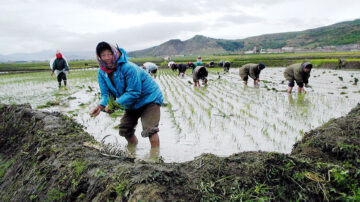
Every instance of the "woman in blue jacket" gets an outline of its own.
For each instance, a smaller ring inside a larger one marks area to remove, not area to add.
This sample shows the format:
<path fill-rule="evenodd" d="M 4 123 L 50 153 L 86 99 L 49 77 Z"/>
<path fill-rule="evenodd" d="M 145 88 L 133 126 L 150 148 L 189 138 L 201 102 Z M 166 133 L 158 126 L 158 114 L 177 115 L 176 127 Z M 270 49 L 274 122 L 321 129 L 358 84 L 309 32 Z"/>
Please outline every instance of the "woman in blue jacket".
<path fill-rule="evenodd" d="M 144 137 L 149 137 L 150 142 L 152 147 L 158 147 L 159 145 L 158 127 L 160 119 L 160 107 L 163 102 L 162 92 L 157 84 L 148 73 L 134 63 L 128 61 L 128 58 L 125 50 L 113 46 L 106 42 L 100 42 L 96 48 L 97 59 L 100 67 L 98 71 L 98 78 L 101 94 L 101 99 L 98 106 L 91 111 L 91 116 L 96 116 L 102 111 L 106 111 L 106 107 L 110 96 L 114 98 L 117 103 L 124 107 L 125 113 L 122 118 L 119 127 L 119 134 L 124 137 L 125 137 L 129 144 L 137 144 L 138 140 L 134 133 L 139 117 L 141 119 L 143 130 L 141 134 Z"/>

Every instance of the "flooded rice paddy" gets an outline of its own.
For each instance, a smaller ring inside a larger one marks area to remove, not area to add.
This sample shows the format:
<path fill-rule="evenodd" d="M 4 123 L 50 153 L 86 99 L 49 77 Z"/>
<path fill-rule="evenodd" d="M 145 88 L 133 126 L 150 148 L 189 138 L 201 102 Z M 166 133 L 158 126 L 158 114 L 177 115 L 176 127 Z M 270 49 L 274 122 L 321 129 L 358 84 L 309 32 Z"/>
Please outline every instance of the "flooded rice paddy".
<path fill-rule="evenodd" d="M 155 80 L 160 86 L 164 95 L 165 105 L 161 107 L 160 136 L 161 145 L 159 151 L 151 150 L 148 138 L 141 138 L 141 124 L 138 125 L 136 132 L 139 142 L 136 148 L 129 148 L 130 152 L 140 159 L 148 159 L 159 154 L 167 162 L 181 162 L 191 160 L 203 153 L 211 153 L 221 156 L 226 156 L 237 152 L 262 150 L 289 153 L 294 143 L 302 137 L 304 133 L 319 126 L 332 118 L 336 118 L 346 114 L 360 101 L 360 83 L 354 86 L 355 80 L 360 78 L 360 71 L 349 71 L 317 69 L 312 70 L 309 84 L 312 88 L 307 88 L 307 93 L 302 95 L 296 94 L 296 86 L 292 95 L 286 93 L 287 83 L 283 77 L 284 68 L 265 68 L 260 75 L 261 82 L 259 88 L 254 87 L 250 78 L 249 86 L 245 87 L 238 74 L 238 69 L 232 69 L 225 75 L 221 69 L 210 69 L 208 85 L 194 88 L 192 82 L 191 70 L 186 72 L 185 78 L 177 77 L 177 73 L 170 70 L 160 70 Z M 118 135 L 118 126 L 121 116 L 110 116 L 104 112 L 95 118 L 90 117 L 89 111 L 97 105 L 100 95 L 97 81 L 96 70 L 80 70 L 72 71 L 68 77 L 68 88 L 58 88 L 56 78 L 50 76 L 50 72 L 45 72 L 5 75 L 0 75 L 0 103 L 15 104 L 29 103 L 32 107 L 47 111 L 58 111 L 71 117 L 84 126 L 86 131 L 96 139 L 126 149 L 126 140 Z"/>

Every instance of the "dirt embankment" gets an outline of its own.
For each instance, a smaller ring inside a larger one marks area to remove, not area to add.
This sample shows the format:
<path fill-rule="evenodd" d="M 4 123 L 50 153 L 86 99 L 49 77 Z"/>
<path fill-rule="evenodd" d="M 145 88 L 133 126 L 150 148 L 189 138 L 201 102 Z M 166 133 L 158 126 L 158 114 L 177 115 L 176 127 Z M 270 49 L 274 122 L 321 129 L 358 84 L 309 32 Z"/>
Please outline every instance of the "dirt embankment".
<path fill-rule="evenodd" d="M 131 159 L 124 156 L 105 156 L 96 149 L 83 144 L 96 143 L 92 137 L 83 131 L 81 126 L 74 121 L 59 113 L 49 113 L 32 110 L 28 105 L 0 105 L 0 201 L 107 201 L 169 200 L 188 201 L 211 200 L 219 201 L 226 200 L 261 200 L 284 201 L 295 200 L 318 201 L 343 200 L 360 200 L 360 105 L 353 109 L 347 116 L 329 121 L 323 126 L 305 134 L 303 139 L 295 144 L 293 151 L 290 155 L 262 152 L 248 152 L 240 153 L 224 158 L 205 153 L 192 161 L 181 163 L 148 163 Z"/>

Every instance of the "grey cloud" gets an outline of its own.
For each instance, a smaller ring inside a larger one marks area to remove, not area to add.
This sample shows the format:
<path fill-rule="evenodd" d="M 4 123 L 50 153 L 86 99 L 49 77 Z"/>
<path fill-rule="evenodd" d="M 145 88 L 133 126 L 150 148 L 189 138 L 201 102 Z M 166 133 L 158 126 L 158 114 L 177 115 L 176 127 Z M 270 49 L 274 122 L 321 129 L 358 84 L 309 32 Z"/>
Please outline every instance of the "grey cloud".
<path fill-rule="evenodd" d="M 259 17 L 246 15 L 244 14 L 239 14 L 233 15 L 227 14 L 229 15 L 225 15 L 217 20 L 221 21 L 220 22 L 228 23 L 239 24 L 256 23 L 262 22 L 266 21 L 266 19 Z"/>
<path fill-rule="evenodd" d="M 146 48 L 157 45 L 169 39 L 177 38 L 186 33 L 193 35 L 207 26 L 206 24 L 190 23 L 180 23 L 155 23 L 129 29 L 123 29 L 111 32 L 95 34 L 80 34 L 65 32 L 56 29 L 48 30 L 40 30 L 33 33 L 28 31 L 27 26 L 18 26 L 15 31 L 22 32 L 22 34 L 15 35 L 5 38 L 4 36 L 0 36 L 0 42 L 5 41 L 12 41 L 16 42 L 16 46 L 12 47 L 13 49 L 17 49 L 18 52 L 37 51 L 54 49 L 85 51 L 93 50 L 97 43 L 101 41 L 107 41 L 114 44 L 116 43 L 128 51 Z M 30 34 L 24 38 L 26 30 Z M 22 31 L 20 27 L 24 28 Z M 0 47 L 0 53 L 1 51 L 2 47 Z"/>
<path fill-rule="evenodd" d="M 177 38 L 178 37 L 185 33 L 190 33 L 194 34 L 202 29 L 205 29 L 206 25 L 200 25 L 196 23 L 154 23 L 139 27 L 135 27 L 130 29 L 124 29 L 106 33 L 98 34 L 91 34 L 83 35 L 79 36 L 79 40 L 64 42 L 63 45 L 70 49 L 78 48 L 82 47 L 82 50 L 90 50 L 94 48 L 98 42 L 103 41 L 107 41 L 111 43 L 118 43 L 119 46 L 124 48 L 129 51 L 146 48 L 157 45 L 169 39 Z"/>
<path fill-rule="evenodd" d="M 212 0 L 199 0 L 195 1 L 191 0 L 174 1 L 152 0 L 145 1 L 127 0 L 119 1 L 105 2 L 94 0 L 91 1 L 87 0 L 77 0 L 76 2 L 86 5 L 93 8 L 101 8 L 105 10 L 110 10 L 117 13 L 142 13 L 146 12 L 153 11 L 161 15 L 168 16 L 196 15 L 199 15 L 208 12 L 217 12 L 228 13 L 237 12 L 236 7 L 241 6 L 247 7 L 262 6 L 270 3 L 273 4 L 277 4 L 286 0 L 247 0 L 243 1 L 231 0 L 226 1 Z"/>

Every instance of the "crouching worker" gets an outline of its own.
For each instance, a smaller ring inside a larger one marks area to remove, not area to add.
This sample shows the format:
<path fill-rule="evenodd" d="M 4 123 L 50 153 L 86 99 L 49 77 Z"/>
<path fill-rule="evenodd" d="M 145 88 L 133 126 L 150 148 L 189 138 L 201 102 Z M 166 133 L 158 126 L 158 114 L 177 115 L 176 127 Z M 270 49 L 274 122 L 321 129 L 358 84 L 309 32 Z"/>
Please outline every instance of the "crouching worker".
<path fill-rule="evenodd" d="M 62 79 L 64 81 L 64 85 L 66 88 L 67 84 L 67 80 L 66 73 L 69 73 L 69 67 L 67 62 L 63 57 L 60 51 L 57 51 L 56 54 L 56 59 L 50 61 L 50 66 L 52 70 L 51 76 L 53 76 L 54 72 L 56 73 L 59 89 L 61 86 Z"/>
<path fill-rule="evenodd" d="M 100 67 L 98 71 L 98 78 L 101 94 L 101 99 L 98 106 L 91 111 L 91 116 L 96 116 L 102 111 L 108 112 L 106 107 L 108 102 L 108 97 L 112 96 L 116 98 L 116 102 L 125 109 L 125 113 L 122 118 L 119 127 L 119 132 L 121 136 L 125 137 L 129 144 L 137 144 L 138 140 L 134 133 L 139 118 L 141 118 L 142 126 L 143 130 L 141 136 L 149 138 L 151 146 L 155 147 L 159 146 L 158 126 L 160 119 L 160 106 L 163 102 L 162 92 L 157 84 L 151 76 L 134 63 L 128 61 L 126 52 L 122 49 L 113 46 L 105 42 L 100 42 L 96 48 L 97 59 Z"/>
<path fill-rule="evenodd" d="M 285 69 L 284 74 L 285 79 L 289 81 L 288 86 L 288 93 L 291 94 L 296 80 L 296 82 L 298 86 L 298 93 L 306 93 L 305 89 L 304 88 L 304 83 L 306 88 L 308 85 L 310 74 L 312 68 L 312 64 L 308 62 L 303 62 L 305 63 L 299 63 L 293 64 L 289 66 Z"/>
<path fill-rule="evenodd" d="M 259 77 L 261 72 L 265 67 L 266 66 L 262 63 L 256 64 L 250 63 L 242 66 L 239 70 L 239 74 L 241 78 L 244 82 L 245 87 L 247 85 L 248 77 L 250 76 L 254 81 L 254 86 L 257 86 L 259 83 Z"/>
<path fill-rule="evenodd" d="M 198 66 L 194 69 L 193 74 L 194 87 L 200 86 L 199 80 L 201 79 L 203 81 L 203 85 L 205 85 L 207 82 L 208 71 L 205 66 Z"/>
<path fill-rule="evenodd" d="M 158 67 L 155 63 L 149 62 L 145 62 L 143 65 L 143 69 L 145 69 L 149 74 L 155 78 L 156 78 L 156 74 L 158 69 Z"/>

